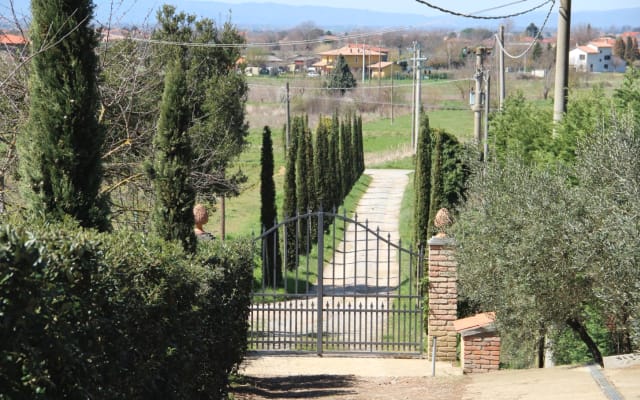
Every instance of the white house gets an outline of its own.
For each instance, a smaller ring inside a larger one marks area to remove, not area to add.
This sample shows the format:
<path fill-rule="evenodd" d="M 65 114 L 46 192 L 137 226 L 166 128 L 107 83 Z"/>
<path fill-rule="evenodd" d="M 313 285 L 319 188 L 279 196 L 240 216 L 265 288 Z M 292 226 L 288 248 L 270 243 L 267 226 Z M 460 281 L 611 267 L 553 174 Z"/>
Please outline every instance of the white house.
<path fill-rule="evenodd" d="M 618 57 L 613 55 L 613 49 L 614 39 L 602 38 L 591 42 L 584 46 L 579 46 L 569 52 L 569 65 L 573 67 L 577 71 L 600 72 L 625 72 L 627 63 Z"/>

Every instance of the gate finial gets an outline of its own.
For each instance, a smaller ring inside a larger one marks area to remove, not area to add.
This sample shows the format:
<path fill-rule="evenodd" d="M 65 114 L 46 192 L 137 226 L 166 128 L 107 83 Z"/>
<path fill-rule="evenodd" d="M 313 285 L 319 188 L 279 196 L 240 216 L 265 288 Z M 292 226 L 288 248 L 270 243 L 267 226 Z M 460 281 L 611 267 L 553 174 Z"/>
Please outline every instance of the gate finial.
<path fill-rule="evenodd" d="M 448 227 L 452 224 L 452 220 L 450 216 L 449 212 L 447 208 L 440 208 L 436 214 L 434 221 L 434 226 L 437 228 L 438 232 L 435 237 L 447 237 L 446 231 Z"/>

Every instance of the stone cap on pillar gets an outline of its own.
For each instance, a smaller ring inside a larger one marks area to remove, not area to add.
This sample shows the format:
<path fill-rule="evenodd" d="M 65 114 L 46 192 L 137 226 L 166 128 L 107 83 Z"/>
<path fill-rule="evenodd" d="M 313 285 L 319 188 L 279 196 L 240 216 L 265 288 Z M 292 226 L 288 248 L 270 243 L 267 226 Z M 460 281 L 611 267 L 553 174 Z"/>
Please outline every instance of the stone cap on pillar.
<path fill-rule="evenodd" d="M 484 313 L 478 314 L 474 316 L 453 321 L 454 329 L 463 336 L 475 335 L 480 333 L 491 332 L 496 332 L 495 323 L 495 312 L 488 312 Z"/>
<path fill-rule="evenodd" d="M 443 236 L 433 236 L 428 242 L 429 246 L 451 246 L 455 245 L 455 240 L 452 238 L 447 236 L 441 237 Z"/>

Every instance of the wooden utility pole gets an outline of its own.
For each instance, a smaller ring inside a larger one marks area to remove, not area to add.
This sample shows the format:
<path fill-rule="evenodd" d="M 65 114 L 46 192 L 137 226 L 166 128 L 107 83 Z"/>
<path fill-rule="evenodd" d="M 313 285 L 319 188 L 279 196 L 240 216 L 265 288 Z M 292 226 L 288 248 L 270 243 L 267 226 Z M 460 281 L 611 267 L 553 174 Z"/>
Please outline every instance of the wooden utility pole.
<path fill-rule="evenodd" d="M 504 32 L 505 28 L 504 25 L 500 25 L 499 38 L 500 45 L 499 62 L 499 104 L 500 110 L 503 110 L 506 96 L 505 76 L 504 51 Z"/>
<path fill-rule="evenodd" d="M 562 120 L 567 108 L 568 88 L 568 67 L 570 28 L 571 10 L 571 0 L 560 0 L 556 52 L 556 69 L 554 95 L 554 112 L 553 117 L 554 123 L 558 123 Z M 555 135 L 556 129 L 553 130 Z"/>

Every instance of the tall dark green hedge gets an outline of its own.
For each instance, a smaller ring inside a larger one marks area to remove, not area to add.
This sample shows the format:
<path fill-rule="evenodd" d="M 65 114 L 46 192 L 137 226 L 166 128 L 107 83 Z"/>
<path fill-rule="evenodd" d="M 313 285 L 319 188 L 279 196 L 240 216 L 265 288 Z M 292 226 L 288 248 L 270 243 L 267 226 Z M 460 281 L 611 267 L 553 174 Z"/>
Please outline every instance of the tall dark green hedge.
<path fill-rule="evenodd" d="M 20 163 L 20 172 L 27 206 L 33 213 L 46 215 L 50 219 L 61 220 L 68 214 L 85 227 L 93 227 L 103 230 L 109 229 L 107 197 L 100 192 L 103 175 L 101 153 L 104 140 L 104 132 L 97 119 L 98 94 L 97 87 L 97 58 L 95 50 L 98 43 L 98 35 L 92 27 L 94 6 L 92 0 L 63 0 L 54 2 L 47 0 L 33 0 L 31 4 L 32 16 L 30 38 L 33 55 L 29 80 L 29 98 L 30 102 L 29 119 L 24 134 L 19 136 L 18 148 Z"/>
<path fill-rule="evenodd" d="M 153 164 L 149 171 L 155 191 L 155 201 L 152 219 L 155 232 L 161 237 L 168 241 L 179 240 L 187 251 L 194 251 L 196 246 L 196 239 L 193 228 L 193 214 L 192 210 L 195 202 L 195 192 L 190 182 L 192 151 L 189 135 L 190 120 L 185 71 L 181 61 L 176 58 L 168 69 L 165 78 L 164 94 L 160 108 L 160 114 L 157 131 L 153 139 L 155 150 Z"/>
<path fill-rule="evenodd" d="M 429 238 L 428 232 L 431 191 L 431 138 L 428 115 L 423 114 L 420 125 L 415 161 L 416 165 L 414 179 L 415 197 L 414 208 L 415 206 L 414 219 L 414 243 L 418 246 L 424 246 Z"/>
<path fill-rule="evenodd" d="M 260 186 L 261 202 L 261 225 L 264 232 L 273 227 L 277 222 L 276 191 L 275 183 L 273 178 L 274 172 L 274 167 L 273 148 L 270 128 L 266 125 L 263 129 L 261 156 L 261 182 Z M 268 286 L 277 285 L 282 283 L 282 259 L 280 248 L 279 231 L 276 229 L 273 233 L 268 235 L 262 242 L 263 250 L 263 258 L 262 262 L 264 283 Z"/>
<path fill-rule="evenodd" d="M 3 225 L 0 229 L 0 397 L 11 399 L 152 399 L 225 399 L 229 373 L 242 359 L 246 348 L 253 264 L 251 243 L 246 242 L 213 242 L 200 246 L 196 255 L 187 254 L 177 243 L 169 243 L 154 236 L 128 233 L 100 234 L 81 230 L 70 224 L 40 225 L 32 224 L 30 230 Z"/>

